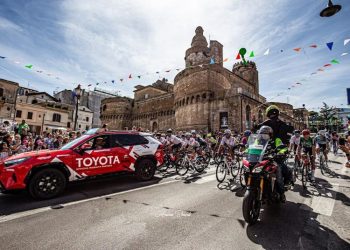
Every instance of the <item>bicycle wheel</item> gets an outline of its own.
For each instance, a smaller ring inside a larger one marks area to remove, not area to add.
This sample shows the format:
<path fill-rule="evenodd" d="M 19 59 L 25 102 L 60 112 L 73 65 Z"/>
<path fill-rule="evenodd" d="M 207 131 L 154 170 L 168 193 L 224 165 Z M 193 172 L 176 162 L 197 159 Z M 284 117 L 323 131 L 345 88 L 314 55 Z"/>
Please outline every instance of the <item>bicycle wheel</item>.
<path fill-rule="evenodd" d="M 307 165 L 303 164 L 302 165 L 302 174 L 301 172 L 302 178 L 301 177 L 302 183 L 302 185 L 305 190 L 307 187 L 308 176 L 308 172 Z"/>
<path fill-rule="evenodd" d="M 236 160 L 235 161 L 231 163 L 230 168 L 232 177 L 235 178 L 236 178 L 239 173 L 240 169 L 240 162 Z"/>
<path fill-rule="evenodd" d="M 322 152 L 319 158 L 320 163 L 319 167 L 321 171 L 321 172 L 323 176 L 325 171 L 324 166 L 323 154 Z"/>
<path fill-rule="evenodd" d="M 224 162 L 223 161 L 219 163 L 218 162 L 216 169 L 216 178 L 219 183 L 221 183 L 225 180 L 226 174 L 226 167 Z"/>
<path fill-rule="evenodd" d="M 242 166 L 241 164 L 239 172 L 240 183 L 243 189 L 244 188 L 246 187 L 246 183 L 245 170 L 243 164 Z"/>
<path fill-rule="evenodd" d="M 189 168 L 189 164 L 188 162 L 183 160 L 184 159 L 180 159 L 176 164 L 176 170 L 177 174 L 179 174 L 181 176 L 185 175 L 188 172 Z"/>

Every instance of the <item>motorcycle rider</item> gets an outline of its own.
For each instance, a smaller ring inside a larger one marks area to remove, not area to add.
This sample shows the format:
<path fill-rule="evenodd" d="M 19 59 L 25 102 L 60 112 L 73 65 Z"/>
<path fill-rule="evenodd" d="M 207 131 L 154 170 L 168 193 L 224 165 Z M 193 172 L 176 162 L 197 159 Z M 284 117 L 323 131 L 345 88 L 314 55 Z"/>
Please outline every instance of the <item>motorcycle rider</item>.
<path fill-rule="evenodd" d="M 269 118 L 262 123 L 258 125 L 258 128 L 262 129 L 265 125 L 272 129 L 272 134 L 271 138 L 275 143 L 276 147 L 282 148 L 282 145 L 288 145 L 289 139 L 288 133 L 292 133 L 294 129 L 293 127 L 280 120 L 279 117 L 280 112 L 278 107 L 275 105 L 270 105 L 266 110 L 266 116 Z M 277 183 L 278 191 L 280 194 L 281 202 L 285 202 L 286 200 L 284 192 L 284 185 L 289 185 L 291 180 L 291 171 L 288 167 L 284 162 L 284 158 L 286 158 L 282 156 L 288 151 L 284 149 L 278 152 L 281 156 L 276 159 L 276 162 L 279 167 L 277 173 Z M 267 132 L 270 129 L 265 128 Z"/>

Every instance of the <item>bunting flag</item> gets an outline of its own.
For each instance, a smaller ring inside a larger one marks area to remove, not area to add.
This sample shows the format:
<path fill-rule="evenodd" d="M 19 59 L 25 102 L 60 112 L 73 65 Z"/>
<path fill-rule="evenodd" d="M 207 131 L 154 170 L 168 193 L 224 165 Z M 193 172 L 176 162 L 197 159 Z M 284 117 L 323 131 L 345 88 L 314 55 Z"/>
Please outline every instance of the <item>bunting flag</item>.
<path fill-rule="evenodd" d="M 214 58 L 211 58 L 210 60 L 210 64 L 215 64 L 215 62 Z"/>
<path fill-rule="evenodd" d="M 297 52 L 300 52 L 301 50 L 300 46 L 299 48 L 294 48 L 293 50 Z"/>
<path fill-rule="evenodd" d="M 89 87 L 93 85 L 91 84 L 86 85 Z"/>
<path fill-rule="evenodd" d="M 167 70 L 164 72 L 170 72 L 172 70 Z"/>
<path fill-rule="evenodd" d="M 331 64 L 326 64 L 322 67 L 327 67 L 331 66 Z"/>
<path fill-rule="evenodd" d="M 1 56 L 0 57 L 1 59 L 5 59 L 7 57 Z"/>
<path fill-rule="evenodd" d="M 322 69 L 318 69 L 318 71 L 325 71 Z"/>
<path fill-rule="evenodd" d="M 26 68 L 30 69 L 34 66 L 30 64 L 29 65 L 25 65 Z"/>
<path fill-rule="evenodd" d="M 141 75 L 136 76 L 140 79 L 141 77 Z"/>
<path fill-rule="evenodd" d="M 330 43 L 326 43 L 326 44 L 330 51 L 331 49 L 332 51 L 333 46 L 333 42 L 328 42 Z"/>
<path fill-rule="evenodd" d="M 253 52 L 252 50 L 249 56 L 251 58 L 255 56 L 254 54 L 254 50 Z"/>
<path fill-rule="evenodd" d="M 14 61 L 14 63 L 19 64 L 21 63 L 18 61 Z"/>
<path fill-rule="evenodd" d="M 296 84 L 298 85 L 302 85 L 302 83 L 297 82 Z"/>
<path fill-rule="evenodd" d="M 35 71 L 38 73 L 42 73 L 44 71 L 39 70 Z"/>
<path fill-rule="evenodd" d="M 178 68 L 175 70 L 179 71 L 181 69 Z"/>
<path fill-rule="evenodd" d="M 346 53 L 342 53 L 341 56 L 344 56 L 349 54 L 345 52 Z"/>
<path fill-rule="evenodd" d="M 318 73 L 314 72 L 312 73 L 310 74 L 313 75 L 317 74 Z"/>
<path fill-rule="evenodd" d="M 330 62 L 334 64 L 339 64 L 339 61 L 335 59 L 334 59 Z"/>
<path fill-rule="evenodd" d="M 120 79 L 120 82 L 123 82 L 123 79 Z"/>
<path fill-rule="evenodd" d="M 240 53 L 238 53 L 236 57 L 236 60 L 240 60 L 241 58 Z"/>
<path fill-rule="evenodd" d="M 229 61 L 228 60 L 228 58 L 226 58 L 222 61 L 225 62 Z"/>
<path fill-rule="evenodd" d="M 270 51 L 271 50 L 267 49 L 264 54 L 264 55 L 268 55 Z"/>
<path fill-rule="evenodd" d="M 130 73 L 128 78 L 131 79 L 132 77 L 132 75 Z"/>
<path fill-rule="evenodd" d="M 110 82 L 114 83 L 116 81 L 113 80 Z"/>
<path fill-rule="evenodd" d="M 312 48 L 317 48 L 317 45 L 315 44 L 308 46 Z"/>
<path fill-rule="evenodd" d="M 98 81 L 96 84 L 97 85 L 99 85 Z"/>
<path fill-rule="evenodd" d="M 350 41 L 350 39 L 345 39 L 344 42 L 344 46 L 346 46 Z"/>

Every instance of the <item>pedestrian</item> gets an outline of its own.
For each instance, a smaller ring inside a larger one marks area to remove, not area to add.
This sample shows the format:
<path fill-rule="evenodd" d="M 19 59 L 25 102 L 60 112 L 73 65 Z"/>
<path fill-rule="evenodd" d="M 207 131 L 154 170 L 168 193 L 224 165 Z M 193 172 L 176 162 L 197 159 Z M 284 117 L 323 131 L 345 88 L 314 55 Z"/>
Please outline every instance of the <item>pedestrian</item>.
<path fill-rule="evenodd" d="M 29 126 L 24 119 L 23 121 L 22 119 L 22 123 L 19 125 L 18 126 L 18 134 L 20 134 L 21 138 L 29 132 Z"/>
<path fill-rule="evenodd" d="M 0 160 L 3 160 L 9 157 L 10 156 L 9 149 L 6 142 L 0 142 Z"/>

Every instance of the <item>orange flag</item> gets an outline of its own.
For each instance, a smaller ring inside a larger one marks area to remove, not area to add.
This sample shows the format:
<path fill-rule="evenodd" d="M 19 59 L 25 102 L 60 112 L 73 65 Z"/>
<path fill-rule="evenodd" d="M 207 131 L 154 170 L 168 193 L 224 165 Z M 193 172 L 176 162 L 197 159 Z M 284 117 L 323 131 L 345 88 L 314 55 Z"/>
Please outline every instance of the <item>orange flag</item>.
<path fill-rule="evenodd" d="M 317 45 L 315 44 L 308 46 L 312 48 L 317 48 Z"/>
<path fill-rule="evenodd" d="M 228 60 L 228 58 L 226 58 L 222 61 L 225 62 L 229 61 Z"/>
<path fill-rule="evenodd" d="M 299 52 L 300 52 L 301 48 L 295 48 L 292 50 Z"/>

